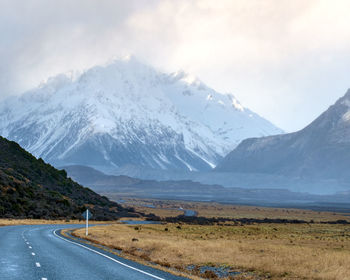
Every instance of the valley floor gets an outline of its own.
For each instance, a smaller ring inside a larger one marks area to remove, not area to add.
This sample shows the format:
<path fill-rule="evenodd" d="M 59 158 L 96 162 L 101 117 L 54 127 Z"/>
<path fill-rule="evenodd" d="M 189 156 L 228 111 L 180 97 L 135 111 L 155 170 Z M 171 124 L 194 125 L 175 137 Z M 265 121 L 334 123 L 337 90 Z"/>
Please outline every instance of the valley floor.
<path fill-rule="evenodd" d="M 262 219 L 266 218 L 275 219 L 294 219 L 307 221 L 322 222 L 329 221 L 346 220 L 350 222 L 350 213 L 342 213 L 330 211 L 315 211 L 306 209 L 288 208 L 279 208 L 255 206 L 250 206 L 227 204 L 211 202 L 197 202 L 191 201 L 169 200 L 148 199 L 134 198 L 120 198 L 117 201 L 123 204 L 123 206 L 132 207 L 137 211 L 149 214 L 154 214 L 160 217 L 173 217 L 184 214 L 187 209 L 195 212 L 199 216 L 210 218 L 243 218 Z"/>
<path fill-rule="evenodd" d="M 159 225 L 114 225 L 91 228 L 89 240 L 120 250 L 124 253 L 148 262 L 159 264 L 165 267 L 191 272 L 195 276 L 210 278 L 215 278 L 211 271 L 218 269 L 231 272 L 231 276 L 226 275 L 226 279 L 337 279 L 341 280 L 350 279 L 350 225 L 310 224 L 273 224 L 234 226 L 216 225 L 207 226 L 170 224 L 161 224 Z M 75 230 L 75 235 L 84 238 L 84 229 Z"/>
<path fill-rule="evenodd" d="M 268 218 L 295 219 L 307 221 L 307 223 L 299 224 L 280 223 L 248 224 L 232 223 L 228 222 L 209 225 L 197 225 L 181 223 L 172 223 L 137 225 L 125 225 L 117 224 L 101 227 L 97 226 L 90 229 L 89 240 L 119 250 L 131 258 L 143 262 L 160 265 L 169 269 L 173 268 L 193 275 L 193 279 L 204 278 L 215 279 L 215 274 L 224 279 L 326 279 L 342 280 L 350 279 L 350 225 L 322 223 L 335 221 L 343 219 L 349 221 L 348 213 L 319 212 L 299 209 L 286 209 L 228 205 L 213 203 L 202 203 L 178 201 L 162 201 L 142 199 L 124 199 L 123 204 L 131 205 L 138 210 L 145 210 L 163 217 L 181 215 L 187 208 L 196 212 L 199 216 L 237 218 L 254 218 L 259 219 Z M 74 231 L 74 235 L 84 238 L 84 229 Z"/>

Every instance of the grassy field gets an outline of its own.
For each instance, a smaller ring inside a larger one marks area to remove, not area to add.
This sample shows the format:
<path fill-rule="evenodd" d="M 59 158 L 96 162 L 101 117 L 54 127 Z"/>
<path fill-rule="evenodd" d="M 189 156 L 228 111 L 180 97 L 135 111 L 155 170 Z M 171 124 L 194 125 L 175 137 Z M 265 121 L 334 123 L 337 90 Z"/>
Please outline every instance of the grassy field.
<path fill-rule="evenodd" d="M 147 261 L 151 261 L 166 267 L 173 267 L 184 271 L 191 264 L 198 267 L 205 266 L 229 267 L 233 270 L 245 273 L 232 279 L 260 279 L 264 278 L 281 279 L 337 279 L 341 280 L 350 279 L 350 226 L 322 224 L 275 224 L 232 226 L 201 226 L 169 224 L 165 225 L 147 225 L 137 226 L 115 225 L 91 228 L 89 239 L 111 247 L 121 249 L 126 254 Z M 76 235 L 83 237 L 85 233 L 83 229 L 74 231 Z M 192 273 L 199 275 L 196 269 Z"/>
<path fill-rule="evenodd" d="M 232 223 L 207 225 L 171 224 L 145 225 L 126 225 L 114 223 L 107 226 L 98 226 L 90 228 L 89 240 L 113 248 L 122 250 L 123 256 L 141 262 L 159 266 L 169 271 L 174 268 L 178 271 L 191 274 L 193 279 L 214 278 L 212 271 L 213 266 L 221 271 L 237 272 L 237 275 L 224 277 L 223 279 L 313 279 L 350 280 L 350 225 L 332 224 L 324 224 L 319 222 L 342 220 L 349 220 L 349 216 L 345 213 L 321 212 L 307 210 L 228 205 L 215 203 L 201 203 L 180 201 L 141 199 L 126 199 L 125 205 L 135 207 L 137 211 L 143 211 L 156 214 L 161 217 L 176 216 L 184 212 L 178 208 L 193 210 L 203 217 L 250 218 L 261 219 L 265 218 L 296 219 L 315 222 L 300 224 L 257 224 L 241 225 Z M 0 226 L 26 224 L 60 224 L 83 223 L 83 221 L 73 220 L 69 221 L 0 219 Z M 85 229 L 74 230 L 74 234 L 85 239 Z M 150 204 L 153 208 L 145 206 Z"/>
<path fill-rule="evenodd" d="M 130 206 L 141 212 L 152 213 L 161 217 L 168 217 L 183 214 L 182 210 L 175 210 L 181 208 L 197 211 L 199 217 L 200 216 L 211 218 L 211 217 L 234 218 L 253 218 L 262 219 L 266 218 L 295 219 L 309 221 L 313 220 L 316 222 L 325 221 L 346 220 L 350 221 L 350 215 L 345 213 L 325 212 L 319 212 L 310 210 L 298 209 L 276 208 L 267 207 L 245 206 L 233 205 L 216 203 L 200 202 L 177 201 L 169 200 L 162 200 L 146 199 L 130 198 L 125 200 L 126 202 L 124 205 Z M 145 205 L 152 205 L 156 208 L 145 207 Z"/>
<path fill-rule="evenodd" d="M 141 212 L 147 214 L 154 214 L 160 217 L 173 217 L 184 214 L 184 211 L 179 210 L 180 206 L 179 202 L 174 201 L 176 202 L 171 203 L 171 201 L 163 200 L 146 199 L 132 198 L 123 198 L 124 201 L 123 206 L 132 207 L 138 212 Z M 148 206 L 153 206 L 151 207 Z"/>
<path fill-rule="evenodd" d="M 0 219 L 0 226 L 20 225 L 30 225 L 49 224 L 83 224 L 86 222 L 82 220 L 81 221 L 77 220 L 54 220 L 36 219 Z M 100 224 L 111 223 L 110 221 L 106 222 L 97 221 L 99 222 L 92 221 L 93 224 Z"/>

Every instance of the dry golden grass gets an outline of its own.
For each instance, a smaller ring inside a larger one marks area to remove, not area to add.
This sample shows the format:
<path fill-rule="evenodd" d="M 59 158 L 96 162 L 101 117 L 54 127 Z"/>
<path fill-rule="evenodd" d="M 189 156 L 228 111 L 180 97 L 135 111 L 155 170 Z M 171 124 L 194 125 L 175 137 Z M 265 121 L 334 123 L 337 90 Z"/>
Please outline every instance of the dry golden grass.
<path fill-rule="evenodd" d="M 183 201 L 163 200 L 149 199 L 127 198 L 125 206 L 126 205 L 133 207 L 138 211 L 156 214 L 162 217 L 168 216 L 169 217 L 183 214 L 183 211 L 177 210 L 172 210 L 180 208 L 193 210 L 197 212 L 199 217 L 200 216 L 211 218 L 212 217 L 235 218 L 255 218 L 260 219 L 269 218 L 278 219 L 276 218 L 285 219 L 296 219 L 309 221 L 313 220 L 316 222 L 325 221 L 346 220 L 350 221 L 350 216 L 344 213 L 322 212 L 300 209 L 274 208 L 269 207 L 251 206 L 246 206 L 223 204 L 211 202 L 193 202 Z M 153 204 L 157 208 L 148 208 L 143 205 Z"/>
<path fill-rule="evenodd" d="M 264 207 L 248 206 L 226 205 L 214 203 L 210 204 L 201 203 L 192 205 L 193 210 L 197 211 L 199 216 L 212 217 L 244 218 L 253 218 L 262 219 L 266 218 L 277 219 L 277 218 L 284 219 L 294 219 L 310 221 L 313 220 L 316 222 L 325 221 L 346 220 L 350 221 L 349 216 L 344 215 L 343 213 L 325 212 L 319 212 L 310 210 L 300 209 L 276 208 Z"/>
<path fill-rule="evenodd" d="M 0 226 L 19 225 L 30 225 L 49 224 L 82 224 L 86 222 L 82 220 L 81 221 L 77 220 L 68 220 L 70 221 L 62 220 L 55 220 L 35 219 L 0 219 Z M 93 224 L 112 223 L 110 222 L 103 222 L 97 221 L 99 222 L 92 221 Z"/>
<path fill-rule="evenodd" d="M 179 203 L 171 203 L 170 201 L 164 200 L 145 199 L 131 198 L 126 198 L 126 203 L 123 205 L 135 208 L 136 212 L 141 212 L 147 214 L 154 214 L 158 216 L 163 218 L 166 217 L 174 217 L 180 215 L 181 215 L 185 212 L 178 209 L 181 207 Z M 144 205 L 153 205 L 154 207 L 155 208 L 148 207 Z"/>
<path fill-rule="evenodd" d="M 250 225 L 242 226 L 204 226 L 182 225 L 169 224 L 167 225 L 146 225 L 138 226 L 116 225 L 91 228 L 89 239 L 111 247 L 121 249 L 125 253 L 166 266 L 183 269 L 190 265 L 227 265 L 241 271 L 255 271 L 255 275 L 269 275 L 274 279 L 326 279 L 343 280 L 350 279 L 350 226 L 318 224 L 285 225 L 281 224 Z M 84 229 L 74 231 L 79 236 L 84 237 Z"/>

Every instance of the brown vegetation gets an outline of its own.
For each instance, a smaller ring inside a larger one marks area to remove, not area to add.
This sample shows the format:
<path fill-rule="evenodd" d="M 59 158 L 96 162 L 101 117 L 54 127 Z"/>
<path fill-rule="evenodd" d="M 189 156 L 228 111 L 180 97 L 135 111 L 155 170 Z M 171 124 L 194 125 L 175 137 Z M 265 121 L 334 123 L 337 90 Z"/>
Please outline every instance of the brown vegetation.
<path fill-rule="evenodd" d="M 326 211 L 321 212 L 303 209 L 274 208 L 270 207 L 233 205 L 210 202 L 193 202 L 185 201 L 163 200 L 149 199 L 129 198 L 125 199 L 126 203 L 124 205 L 135 208 L 137 211 L 141 212 L 152 213 L 160 217 L 173 217 L 184 213 L 180 210 L 174 210 L 180 208 L 192 210 L 197 212 L 199 216 L 210 218 L 235 218 L 270 219 L 287 219 L 291 220 L 295 219 L 300 220 L 310 221 L 312 220 L 316 222 L 327 221 L 346 220 L 350 221 L 349 215 L 345 213 L 325 212 Z M 155 208 L 146 207 L 143 205 L 153 205 Z"/>
<path fill-rule="evenodd" d="M 253 275 L 259 275 L 276 279 L 350 279 L 350 225 L 310 224 L 275 224 L 232 226 L 217 225 L 209 226 L 166 224 L 168 225 L 146 225 L 138 226 L 116 225 L 91 228 L 89 239 L 114 248 L 122 249 L 124 253 L 139 257 L 141 259 L 154 262 L 167 267 L 173 267 L 184 270 L 190 265 L 228 266 L 238 271 L 253 271 Z M 84 238 L 84 230 L 76 230 L 75 234 Z"/>
<path fill-rule="evenodd" d="M 50 224 L 85 224 L 85 220 L 57 220 L 37 219 L 0 219 L 0 226 L 22 225 L 31 225 Z M 93 224 L 103 224 L 108 223 L 110 224 L 114 222 L 106 221 L 93 221 Z"/>
<path fill-rule="evenodd" d="M 30 225 L 49 224 L 74 224 L 83 223 L 82 221 L 76 220 L 54 220 L 36 219 L 0 219 L 0 226 L 19 225 Z"/>

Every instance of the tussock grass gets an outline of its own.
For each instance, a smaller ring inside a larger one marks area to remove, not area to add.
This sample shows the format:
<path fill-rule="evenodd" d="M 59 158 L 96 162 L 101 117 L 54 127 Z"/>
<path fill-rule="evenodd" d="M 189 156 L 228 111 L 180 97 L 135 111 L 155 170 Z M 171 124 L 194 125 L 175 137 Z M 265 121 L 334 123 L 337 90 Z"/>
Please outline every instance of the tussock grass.
<path fill-rule="evenodd" d="M 140 226 L 114 225 L 99 227 L 94 227 L 90 229 L 89 239 L 114 248 L 122 249 L 124 253 L 139 257 L 141 259 L 154 262 L 166 267 L 173 267 L 184 270 L 188 265 L 213 265 L 217 266 L 224 265 L 232 267 L 238 270 L 249 271 L 255 271 L 254 275 L 270 276 L 274 279 L 326 279 L 343 280 L 350 279 L 350 226 L 339 225 L 313 224 L 292 225 L 274 224 L 235 226 L 216 225 L 212 226 L 201 226 L 169 224 L 165 225 L 144 225 Z M 85 231 L 81 229 L 75 231 L 76 235 L 84 237 Z"/>
<path fill-rule="evenodd" d="M 320 212 L 316 211 L 300 209 L 277 208 L 254 206 L 250 206 L 234 205 L 217 203 L 180 201 L 168 200 L 147 199 L 135 198 L 124 198 L 126 201 L 125 205 L 130 206 L 141 212 L 152 213 L 161 217 L 169 217 L 183 214 L 183 211 L 177 210 L 173 210 L 180 208 L 192 210 L 196 211 L 199 216 L 210 218 L 251 218 L 262 219 L 266 218 L 277 219 L 295 219 L 309 221 L 313 220 L 316 222 L 325 221 L 346 220 L 350 221 L 350 216 L 343 213 L 328 212 L 324 211 Z M 143 206 L 151 204 L 155 206 L 155 208 L 148 208 Z"/>
<path fill-rule="evenodd" d="M 76 220 L 56 220 L 36 219 L 0 219 L 0 226 L 19 225 L 30 225 L 49 224 L 85 224 L 85 221 L 81 220 L 82 221 Z M 97 221 L 99 222 L 92 221 L 93 224 L 110 223 L 112 222 L 108 221 L 110 222 L 105 222 Z"/>

